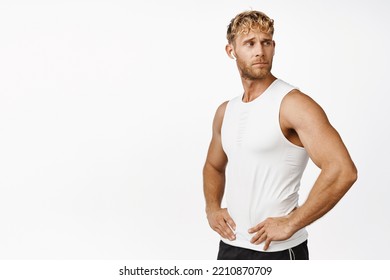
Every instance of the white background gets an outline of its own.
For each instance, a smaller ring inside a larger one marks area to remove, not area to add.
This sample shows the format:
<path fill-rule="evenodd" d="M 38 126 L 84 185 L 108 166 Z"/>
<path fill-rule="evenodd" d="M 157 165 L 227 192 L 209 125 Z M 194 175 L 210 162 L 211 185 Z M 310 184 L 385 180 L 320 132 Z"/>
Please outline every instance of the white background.
<path fill-rule="evenodd" d="M 243 92 L 235 63 L 224 53 L 226 26 L 237 13 L 251 8 L 264 11 L 275 20 L 276 51 L 273 73 L 311 96 L 325 109 L 331 122 L 340 133 L 359 170 L 359 179 L 352 189 L 328 215 L 308 227 L 311 259 L 387 259 L 390 246 L 389 119 L 390 121 L 388 74 L 390 42 L 388 34 L 390 5 L 386 0 L 356 1 L 309 1 L 211 1 L 207 0 L 175 1 L 4 1 L 0 0 L 0 259 L 216 259 L 219 237 L 209 227 L 205 216 L 201 173 L 211 135 L 211 122 L 218 104 Z M 305 198 L 319 172 L 310 162 L 302 182 L 301 204 Z"/>

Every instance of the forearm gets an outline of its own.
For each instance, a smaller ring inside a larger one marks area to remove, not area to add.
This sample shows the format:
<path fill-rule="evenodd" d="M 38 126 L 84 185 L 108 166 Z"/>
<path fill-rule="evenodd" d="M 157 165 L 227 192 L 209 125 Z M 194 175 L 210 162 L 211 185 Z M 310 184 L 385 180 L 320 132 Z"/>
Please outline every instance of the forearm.
<path fill-rule="evenodd" d="M 353 168 L 348 170 L 323 169 L 316 181 L 304 204 L 289 215 L 290 224 L 294 232 L 312 223 L 330 211 L 346 193 L 356 180 L 356 169 Z"/>
<path fill-rule="evenodd" d="M 203 187 L 206 205 L 206 212 L 212 211 L 220 208 L 224 192 L 225 184 L 225 174 L 224 170 L 219 171 L 206 162 L 206 163 L 203 169 Z"/>

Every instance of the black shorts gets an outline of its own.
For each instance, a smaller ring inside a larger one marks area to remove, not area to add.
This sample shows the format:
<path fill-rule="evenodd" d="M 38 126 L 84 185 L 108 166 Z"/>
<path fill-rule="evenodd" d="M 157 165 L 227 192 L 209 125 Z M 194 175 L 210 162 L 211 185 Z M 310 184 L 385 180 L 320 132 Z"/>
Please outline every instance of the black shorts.
<path fill-rule="evenodd" d="M 309 255 L 307 243 L 307 240 L 302 243 L 292 248 L 281 251 L 271 252 L 264 252 L 233 246 L 227 244 L 220 240 L 219 250 L 217 259 L 220 260 L 309 260 Z"/>

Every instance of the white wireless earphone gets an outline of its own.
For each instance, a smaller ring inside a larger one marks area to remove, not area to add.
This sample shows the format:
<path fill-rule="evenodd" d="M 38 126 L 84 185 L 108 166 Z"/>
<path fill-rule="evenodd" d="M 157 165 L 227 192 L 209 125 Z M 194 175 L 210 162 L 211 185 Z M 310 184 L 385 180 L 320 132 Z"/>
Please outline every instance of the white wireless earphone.
<path fill-rule="evenodd" d="M 236 57 L 233 51 L 231 51 L 231 54 L 236 61 Z"/>

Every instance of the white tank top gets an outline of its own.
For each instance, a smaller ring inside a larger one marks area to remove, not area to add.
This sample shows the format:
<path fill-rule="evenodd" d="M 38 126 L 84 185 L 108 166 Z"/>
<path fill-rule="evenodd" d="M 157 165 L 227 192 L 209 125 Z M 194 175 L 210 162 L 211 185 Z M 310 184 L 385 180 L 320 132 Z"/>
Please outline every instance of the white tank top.
<path fill-rule="evenodd" d="M 280 127 L 279 118 L 280 105 L 284 96 L 295 88 L 278 78 L 258 97 L 252 101 L 246 103 L 242 101 L 242 96 L 237 97 L 228 102 L 221 129 L 222 143 L 223 148 L 228 158 L 228 163 L 226 171 L 226 180 L 225 195 L 228 211 L 236 224 L 236 240 L 232 241 L 221 239 L 227 244 L 259 251 L 263 251 L 264 244 L 256 245 L 249 242 L 252 236 L 247 230 L 270 217 L 275 217 L 287 215 L 298 205 L 298 192 L 302 175 L 308 161 L 308 155 L 304 148 L 297 146 L 286 139 Z M 267 251 L 281 251 L 298 245 L 306 240 L 308 235 L 304 227 L 286 241 L 272 241 Z"/>

